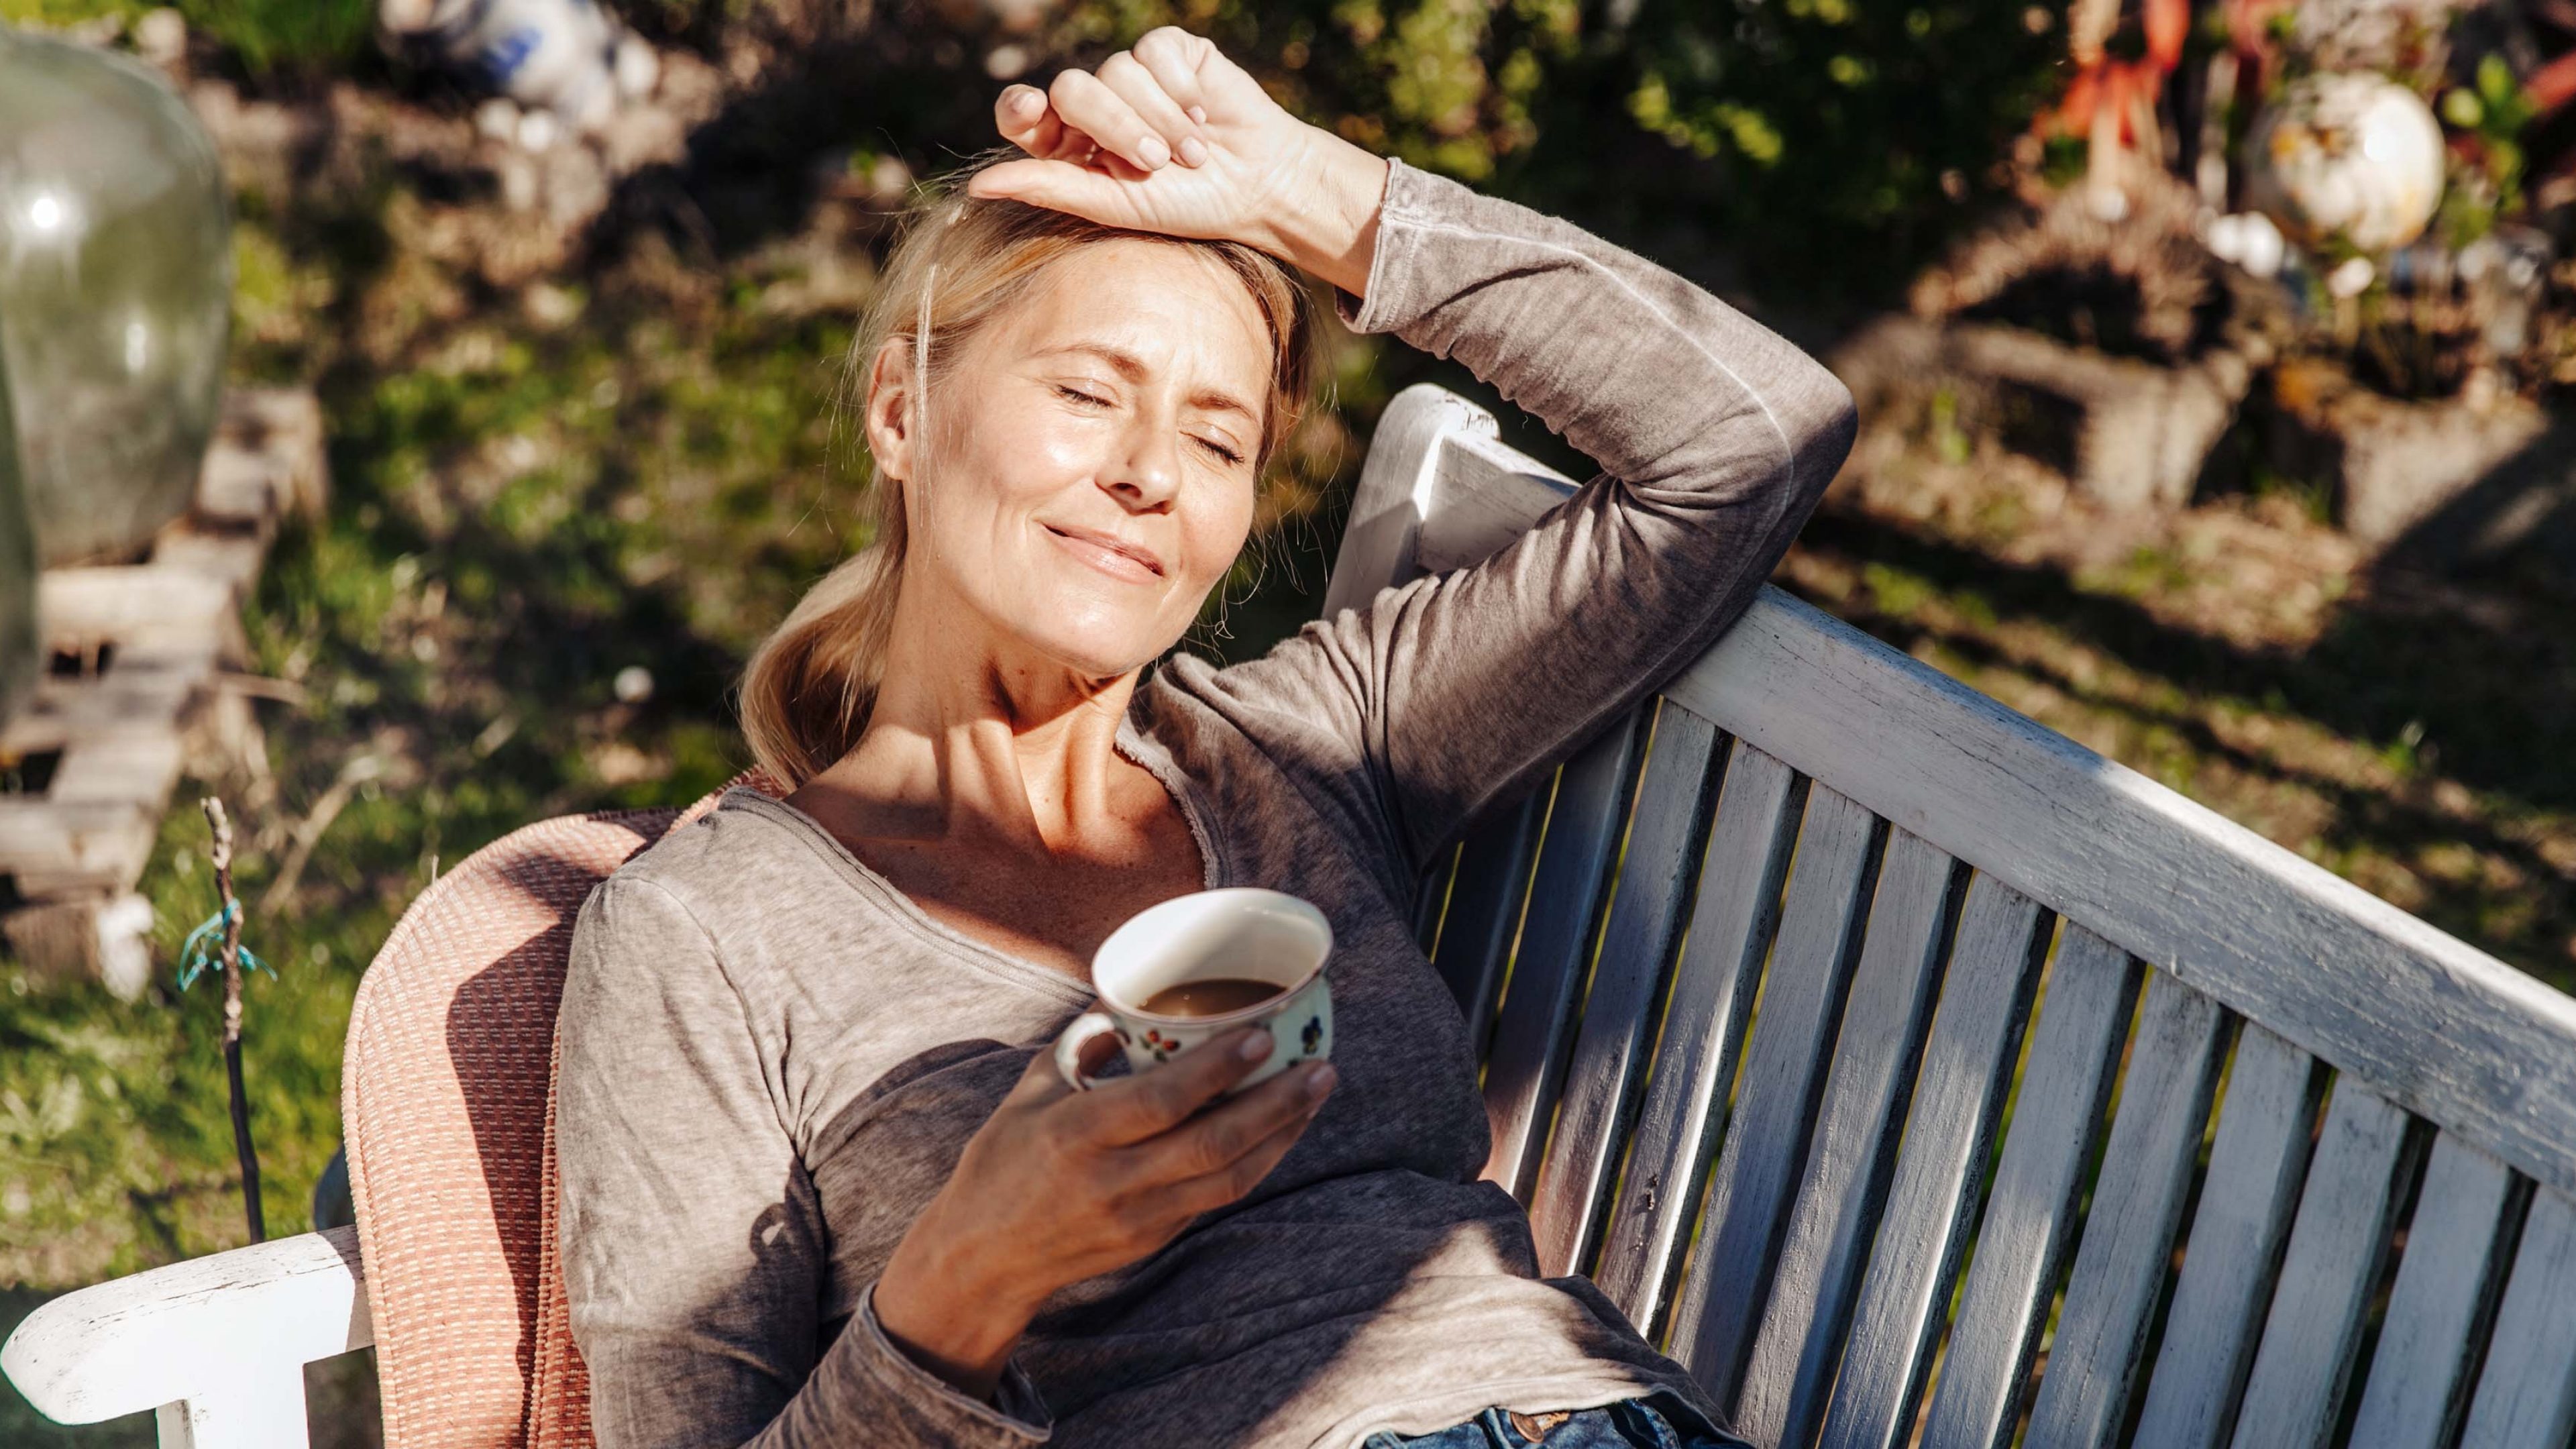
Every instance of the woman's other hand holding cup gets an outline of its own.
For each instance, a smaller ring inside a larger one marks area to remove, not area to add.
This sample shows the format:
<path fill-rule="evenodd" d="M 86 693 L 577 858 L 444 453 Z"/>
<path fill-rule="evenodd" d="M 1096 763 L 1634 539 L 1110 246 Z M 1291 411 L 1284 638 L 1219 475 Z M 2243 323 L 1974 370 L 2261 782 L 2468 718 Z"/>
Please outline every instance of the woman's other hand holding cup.
<path fill-rule="evenodd" d="M 972 1394 L 990 1398 L 1014 1345 L 1045 1299 L 1064 1286 L 1140 1261 L 1169 1243 L 1198 1215 L 1241 1199 L 1263 1179 L 1302 1134 L 1334 1085 L 1333 1069 L 1323 1061 L 1302 1064 L 1221 1102 L 1223 1092 L 1259 1067 L 1273 1047 L 1266 1030 L 1229 1031 L 1153 1070 L 1077 1092 L 1066 1086 L 1049 1052 L 1037 1051 L 1016 1086 L 965 1147 L 956 1169 L 901 1240 L 874 1288 L 873 1305 L 882 1328 L 916 1361 Z"/>
<path fill-rule="evenodd" d="M 1003 138 L 1029 154 L 982 171 L 970 183 L 971 195 L 1014 198 L 1116 226 L 1177 236 L 1234 240 L 1270 252 L 1358 297 L 1364 295 L 1388 166 L 1383 159 L 1292 116 L 1209 40 L 1172 25 L 1154 29 L 1092 71 L 1066 69 L 1046 87 L 1009 85 L 996 100 L 996 124 Z"/>

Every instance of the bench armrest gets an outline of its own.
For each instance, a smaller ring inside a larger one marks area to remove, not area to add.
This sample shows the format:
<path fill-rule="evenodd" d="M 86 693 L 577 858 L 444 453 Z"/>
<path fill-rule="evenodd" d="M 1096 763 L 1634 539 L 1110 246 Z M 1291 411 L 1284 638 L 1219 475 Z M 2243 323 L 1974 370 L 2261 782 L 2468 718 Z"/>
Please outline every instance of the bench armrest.
<path fill-rule="evenodd" d="M 306 1444 L 302 1369 L 306 1363 L 372 1345 L 372 1328 L 355 1228 L 343 1227 L 202 1257 L 84 1289 L 47 1302 L 26 1318 L 0 1348 L 0 1369 L 38 1411 L 61 1424 L 84 1424 L 150 1409 L 159 1409 L 162 1449 L 275 1449 Z"/>

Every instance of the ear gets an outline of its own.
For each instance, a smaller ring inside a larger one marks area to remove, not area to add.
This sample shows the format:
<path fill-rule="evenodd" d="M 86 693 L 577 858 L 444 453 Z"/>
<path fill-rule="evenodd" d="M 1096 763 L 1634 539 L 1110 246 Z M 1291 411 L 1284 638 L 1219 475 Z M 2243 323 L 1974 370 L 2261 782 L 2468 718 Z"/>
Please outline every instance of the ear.
<path fill-rule="evenodd" d="M 883 342 L 869 363 L 863 426 L 879 479 L 901 482 L 913 476 L 917 442 L 911 346 L 906 338 L 894 337 Z"/>

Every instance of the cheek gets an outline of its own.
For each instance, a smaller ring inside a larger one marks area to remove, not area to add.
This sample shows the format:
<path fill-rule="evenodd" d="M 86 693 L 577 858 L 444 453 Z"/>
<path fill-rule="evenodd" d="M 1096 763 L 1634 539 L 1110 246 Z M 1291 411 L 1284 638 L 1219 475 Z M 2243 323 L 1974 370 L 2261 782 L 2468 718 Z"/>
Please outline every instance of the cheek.
<path fill-rule="evenodd" d="M 1256 509 L 1256 500 L 1252 485 L 1248 480 L 1210 487 L 1203 504 L 1185 520 L 1184 545 L 1194 595 L 1202 595 L 1216 585 L 1233 565 L 1247 543 Z"/>

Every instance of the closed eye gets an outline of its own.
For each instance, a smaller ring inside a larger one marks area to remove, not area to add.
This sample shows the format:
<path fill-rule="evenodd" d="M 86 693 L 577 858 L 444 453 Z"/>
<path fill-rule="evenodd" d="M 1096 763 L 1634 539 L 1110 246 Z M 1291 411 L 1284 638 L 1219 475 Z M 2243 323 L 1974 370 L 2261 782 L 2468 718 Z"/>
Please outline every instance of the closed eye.
<path fill-rule="evenodd" d="M 1055 384 L 1055 390 L 1067 399 L 1095 407 L 1111 406 L 1110 401 L 1067 385 Z M 1243 454 L 1211 439 L 1198 438 L 1194 439 L 1230 466 L 1243 462 Z"/>
<path fill-rule="evenodd" d="M 1060 394 L 1077 401 L 1097 406 L 1109 406 L 1108 400 L 1093 395 L 1072 387 L 1060 384 L 1055 387 Z"/>
<path fill-rule="evenodd" d="M 1234 450 L 1212 440 L 1203 438 L 1196 440 L 1209 449 L 1229 465 L 1239 464 L 1242 460 L 1242 455 Z"/>

